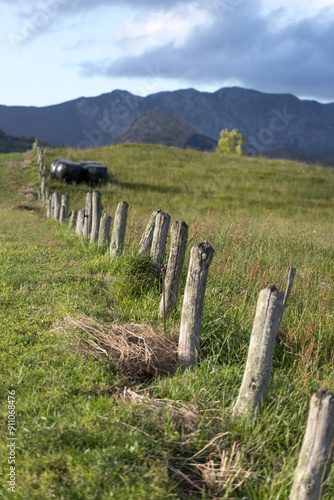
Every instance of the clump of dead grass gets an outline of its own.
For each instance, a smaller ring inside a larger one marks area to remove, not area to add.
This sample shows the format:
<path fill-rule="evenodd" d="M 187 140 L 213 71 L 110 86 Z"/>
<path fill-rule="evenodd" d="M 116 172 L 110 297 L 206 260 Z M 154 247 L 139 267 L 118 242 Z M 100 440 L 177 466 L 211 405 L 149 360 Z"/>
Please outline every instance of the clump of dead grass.
<path fill-rule="evenodd" d="M 23 196 L 25 200 L 36 200 L 38 197 L 38 193 L 32 188 L 28 186 L 22 186 L 19 191 L 22 196 Z"/>
<path fill-rule="evenodd" d="M 177 345 L 175 340 L 162 332 L 153 330 L 151 326 L 143 324 L 110 324 L 103 325 L 84 315 L 80 315 L 74 318 L 68 317 L 61 328 L 69 335 L 77 350 L 93 355 L 97 359 L 110 358 L 120 371 L 131 378 L 138 380 L 174 373 L 177 368 Z"/>

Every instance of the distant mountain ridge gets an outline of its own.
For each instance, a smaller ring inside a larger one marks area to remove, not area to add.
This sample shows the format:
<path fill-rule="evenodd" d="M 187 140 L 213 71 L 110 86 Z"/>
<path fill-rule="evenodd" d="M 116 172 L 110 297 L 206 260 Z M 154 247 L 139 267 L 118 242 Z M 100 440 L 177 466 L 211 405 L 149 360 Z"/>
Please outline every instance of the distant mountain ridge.
<path fill-rule="evenodd" d="M 212 93 L 202 92 L 192 89 L 179 90 L 171 92 L 161 92 L 144 97 L 136 96 L 126 91 L 117 90 L 100 96 L 87 98 L 83 97 L 60 104 L 44 107 L 0 106 L 0 126 L 7 134 L 29 137 L 34 136 L 53 145 L 68 145 L 74 147 L 94 147 L 110 144 L 120 130 L 134 118 L 153 108 L 161 110 L 171 115 L 178 115 L 201 134 L 217 141 L 221 128 L 238 128 L 246 138 L 246 150 L 251 153 L 282 149 L 305 152 L 317 155 L 334 155 L 334 103 L 322 104 L 315 101 L 307 101 L 301 100 L 290 94 L 270 94 L 236 87 L 224 88 Z"/>

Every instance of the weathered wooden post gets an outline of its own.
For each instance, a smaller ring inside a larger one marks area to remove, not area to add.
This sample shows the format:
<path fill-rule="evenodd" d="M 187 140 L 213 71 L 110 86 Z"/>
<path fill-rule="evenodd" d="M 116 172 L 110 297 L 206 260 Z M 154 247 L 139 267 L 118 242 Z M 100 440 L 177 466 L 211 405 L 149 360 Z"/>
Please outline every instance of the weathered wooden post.
<path fill-rule="evenodd" d="M 58 192 L 54 192 L 53 195 L 53 217 L 55 220 L 59 220 L 60 214 L 61 200 L 61 196 Z"/>
<path fill-rule="evenodd" d="M 241 386 L 238 397 L 233 407 L 233 415 L 254 417 L 256 413 L 261 413 L 262 404 L 267 395 L 269 384 L 273 354 L 283 305 L 284 293 L 274 286 L 270 286 L 260 292 L 251 336 L 246 366 Z"/>
<path fill-rule="evenodd" d="M 167 240 L 168 233 L 170 222 L 170 215 L 160 210 L 159 210 L 156 216 L 151 248 L 150 255 L 152 263 L 155 269 L 160 271 L 164 256 Z"/>
<path fill-rule="evenodd" d="M 158 213 L 158 211 L 154 211 L 151 216 L 148 222 L 144 232 L 141 238 L 139 245 L 138 253 L 141 255 L 144 255 L 149 253 L 152 245 L 153 236 L 155 225 L 156 218 Z"/>
<path fill-rule="evenodd" d="M 68 226 L 69 229 L 74 229 L 76 226 L 77 218 L 77 214 L 78 216 L 77 210 L 72 210 L 71 215 L 70 213 L 70 218 Z"/>
<path fill-rule="evenodd" d="M 63 216 L 63 222 L 67 221 L 69 212 L 69 195 L 67 194 L 63 194 L 61 197 L 61 207 L 64 207 L 65 210 L 62 212 L 64 212 L 62 218 Z"/>
<path fill-rule="evenodd" d="M 87 238 L 88 238 L 91 232 L 92 219 L 91 214 L 92 216 L 92 192 L 88 192 L 86 195 L 85 217 L 84 222 L 84 227 L 83 236 Z"/>
<path fill-rule="evenodd" d="M 99 228 L 101 216 L 102 208 L 101 197 L 101 193 L 98 191 L 94 191 L 92 194 L 92 224 L 90 242 L 91 243 L 97 242 L 99 233 Z"/>
<path fill-rule="evenodd" d="M 110 233 L 112 217 L 111 216 L 107 214 L 103 214 L 100 220 L 98 243 L 99 246 L 109 246 L 110 242 Z"/>
<path fill-rule="evenodd" d="M 45 193 L 46 182 L 46 179 L 44 175 L 43 174 L 41 181 L 41 193 L 43 197 Z"/>
<path fill-rule="evenodd" d="M 61 205 L 60 209 L 59 222 L 60 224 L 64 224 L 67 221 L 66 216 L 66 207 L 62 205 Z"/>
<path fill-rule="evenodd" d="M 42 200 L 42 195 L 41 188 L 38 188 L 37 194 L 37 198 L 38 200 Z"/>
<path fill-rule="evenodd" d="M 46 215 L 48 218 L 52 217 L 52 198 L 53 197 L 49 196 L 46 203 Z"/>
<path fill-rule="evenodd" d="M 113 229 L 111 238 L 110 251 L 110 256 L 115 257 L 121 255 L 123 250 L 126 228 L 128 209 L 129 206 L 127 202 L 124 201 L 119 203 L 115 212 Z"/>
<path fill-rule="evenodd" d="M 161 298 L 159 313 L 159 318 L 162 318 L 165 314 L 169 312 L 176 302 L 185 256 L 188 234 L 188 226 L 184 221 L 180 220 L 173 223 L 171 229 L 171 245 L 165 281 L 165 291 L 164 289 L 165 297 Z"/>
<path fill-rule="evenodd" d="M 181 320 L 178 350 L 178 361 L 180 366 L 185 369 L 196 364 L 198 355 L 201 351 L 200 346 L 200 334 L 206 284 L 209 267 L 213 258 L 214 250 L 206 240 L 194 246 L 191 250 L 189 267 L 184 296 Z"/>
<path fill-rule="evenodd" d="M 80 209 L 78 212 L 76 227 L 76 234 L 80 237 L 82 237 L 84 233 L 85 214 L 85 209 Z"/>
<path fill-rule="evenodd" d="M 333 456 L 334 438 L 334 395 L 326 390 L 322 389 L 311 397 L 310 407 L 306 429 L 297 467 L 295 471 L 292 489 L 290 496 L 290 500 L 317 500 L 322 498 L 323 490 L 323 484 L 327 478 L 330 471 Z"/>

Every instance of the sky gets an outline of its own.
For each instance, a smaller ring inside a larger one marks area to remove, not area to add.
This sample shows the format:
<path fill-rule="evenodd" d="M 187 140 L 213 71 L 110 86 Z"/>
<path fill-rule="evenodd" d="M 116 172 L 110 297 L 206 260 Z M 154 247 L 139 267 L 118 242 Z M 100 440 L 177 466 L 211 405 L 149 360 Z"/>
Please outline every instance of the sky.
<path fill-rule="evenodd" d="M 10 105 L 41 106 L 56 104 L 83 96 L 90 97 L 120 89 L 143 96 L 162 91 L 192 88 L 202 91 L 213 92 L 223 87 L 236 86 L 274 93 L 291 93 L 302 99 L 313 99 L 323 102 L 334 102 L 334 0 L 181 0 L 0 0 L 0 58 L 2 73 L 0 79 L 0 104 Z"/>

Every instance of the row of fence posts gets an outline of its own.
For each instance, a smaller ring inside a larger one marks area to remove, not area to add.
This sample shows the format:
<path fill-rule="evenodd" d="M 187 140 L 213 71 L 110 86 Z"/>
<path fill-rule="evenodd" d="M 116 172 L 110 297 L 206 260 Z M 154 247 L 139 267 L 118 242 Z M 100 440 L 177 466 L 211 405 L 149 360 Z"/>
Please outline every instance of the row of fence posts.
<path fill-rule="evenodd" d="M 261 291 L 258 299 L 245 370 L 238 396 L 232 408 L 233 418 L 248 418 L 253 419 L 260 414 L 268 392 L 273 356 L 277 335 L 289 294 L 292 287 L 296 269 L 291 267 L 285 294 L 274 286 L 269 287 Z M 86 238 L 88 242 L 109 248 L 111 258 L 119 257 L 123 253 L 129 204 L 124 201 L 118 204 L 114 217 L 113 228 L 111 232 L 112 216 L 103 213 L 101 193 L 97 191 L 87 193 L 85 208 L 69 211 L 69 195 L 56 192 L 51 194 L 45 186 L 45 178 L 46 168 L 43 162 L 43 151 L 37 146 L 41 184 L 39 197 L 45 204 L 47 217 L 52 218 L 76 231 L 77 236 Z M 334 395 L 324 390 L 320 390 L 312 396 L 306 430 L 289 500 L 313 500 L 321 498 L 323 491 L 323 484 L 329 473 L 333 456 L 334 434 Z M 171 227 L 171 240 L 167 269 L 163 265 L 171 217 L 160 209 L 152 213 L 139 243 L 138 254 L 142 256 L 150 256 L 152 265 L 157 272 L 163 272 L 163 291 L 159 308 L 159 318 L 165 319 L 176 304 L 181 275 L 185 259 L 188 237 L 188 226 L 183 220 L 175 221 Z M 207 276 L 214 253 L 214 249 L 206 240 L 192 247 L 183 301 L 178 348 L 178 360 L 180 367 L 184 370 L 195 366 L 201 353 L 200 342 L 201 325 Z"/>

